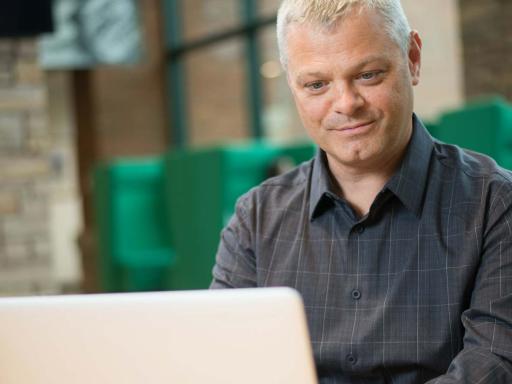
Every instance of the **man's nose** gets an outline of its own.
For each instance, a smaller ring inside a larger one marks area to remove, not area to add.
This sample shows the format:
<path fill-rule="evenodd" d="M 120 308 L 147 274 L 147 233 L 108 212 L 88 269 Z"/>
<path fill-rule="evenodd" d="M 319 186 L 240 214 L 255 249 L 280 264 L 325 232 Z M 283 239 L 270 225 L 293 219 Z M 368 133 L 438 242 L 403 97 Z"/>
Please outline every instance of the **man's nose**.
<path fill-rule="evenodd" d="M 365 99 L 355 87 L 350 85 L 340 85 L 336 87 L 335 92 L 333 106 L 334 111 L 337 113 L 349 116 L 353 115 L 357 110 L 364 106 L 365 102 Z"/>

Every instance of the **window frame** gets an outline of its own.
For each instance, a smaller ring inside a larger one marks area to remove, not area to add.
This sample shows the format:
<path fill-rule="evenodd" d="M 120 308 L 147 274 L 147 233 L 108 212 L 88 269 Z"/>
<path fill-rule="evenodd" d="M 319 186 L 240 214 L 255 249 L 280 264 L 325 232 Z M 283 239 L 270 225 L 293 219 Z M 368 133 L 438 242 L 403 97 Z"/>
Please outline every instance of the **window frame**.
<path fill-rule="evenodd" d="M 189 141 L 188 128 L 188 111 L 186 79 L 186 71 L 184 63 L 184 59 L 188 54 L 226 41 L 233 38 L 243 38 L 245 47 L 246 59 L 247 105 L 248 105 L 250 134 L 252 138 L 258 139 L 264 137 L 264 131 L 262 118 L 263 100 L 263 82 L 259 73 L 261 62 L 261 49 L 258 35 L 265 27 L 276 24 L 276 15 L 262 16 L 258 14 L 258 0 L 241 0 L 241 7 L 240 22 L 236 27 L 226 28 L 186 42 L 183 37 L 183 17 L 182 0 L 163 0 L 163 6 L 165 33 L 165 59 L 167 75 L 167 89 L 168 107 L 170 115 L 170 130 L 173 146 L 178 147 L 186 147 Z"/>

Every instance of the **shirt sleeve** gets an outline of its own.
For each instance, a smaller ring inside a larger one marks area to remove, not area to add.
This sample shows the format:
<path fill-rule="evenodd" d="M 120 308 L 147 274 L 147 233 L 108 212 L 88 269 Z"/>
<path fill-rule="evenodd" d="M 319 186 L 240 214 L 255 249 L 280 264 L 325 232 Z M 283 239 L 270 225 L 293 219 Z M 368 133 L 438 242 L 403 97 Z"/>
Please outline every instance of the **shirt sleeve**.
<path fill-rule="evenodd" d="M 216 257 L 216 263 L 213 269 L 213 280 L 210 286 L 211 289 L 230 288 L 243 288 L 256 287 L 256 263 L 254 251 L 252 245 L 253 234 L 250 228 L 250 218 L 249 211 L 245 206 L 247 196 L 243 196 L 237 203 L 235 213 L 230 220 L 228 224 L 221 233 L 221 238 Z"/>
<path fill-rule="evenodd" d="M 453 360 L 450 365 L 446 374 L 432 380 L 427 384 L 453 384 L 486 383 L 499 384 L 512 383 L 512 229 L 512 193 L 508 193 L 506 197 L 497 197 L 491 205 L 490 216 L 484 229 L 480 266 L 477 273 L 471 297 L 470 307 L 462 313 L 462 322 L 465 329 L 463 348 Z"/>

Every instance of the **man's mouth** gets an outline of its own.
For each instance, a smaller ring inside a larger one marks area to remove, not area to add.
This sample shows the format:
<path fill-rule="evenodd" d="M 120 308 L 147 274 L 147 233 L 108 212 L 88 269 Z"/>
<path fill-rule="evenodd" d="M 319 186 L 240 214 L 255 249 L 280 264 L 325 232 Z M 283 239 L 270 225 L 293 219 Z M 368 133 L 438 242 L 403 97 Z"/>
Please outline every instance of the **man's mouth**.
<path fill-rule="evenodd" d="M 332 130 L 342 132 L 348 132 L 346 133 L 360 131 L 368 127 L 375 122 L 373 121 L 366 121 L 368 122 L 364 122 L 356 123 L 339 127 L 331 128 L 328 130 Z"/>

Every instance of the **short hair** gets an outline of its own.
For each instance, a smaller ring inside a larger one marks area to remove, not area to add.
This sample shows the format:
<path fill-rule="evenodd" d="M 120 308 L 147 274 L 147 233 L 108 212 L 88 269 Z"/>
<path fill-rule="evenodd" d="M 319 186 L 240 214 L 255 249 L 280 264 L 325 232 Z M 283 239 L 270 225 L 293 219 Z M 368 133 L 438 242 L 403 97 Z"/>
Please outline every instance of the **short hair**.
<path fill-rule="evenodd" d="M 411 29 L 399 0 L 283 0 L 279 9 L 277 17 L 277 38 L 281 63 L 285 69 L 287 65 L 286 38 L 286 34 L 288 26 L 293 23 L 309 23 L 313 25 L 329 29 L 337 26 L 343 16 L 352 8 L 358 7 L 361 12 L 371 9 L 374 9 L 382 16 L 384 24 L 384 29 L 388 35 L 400 48 L 406 55 L 409 49 Z"/>

